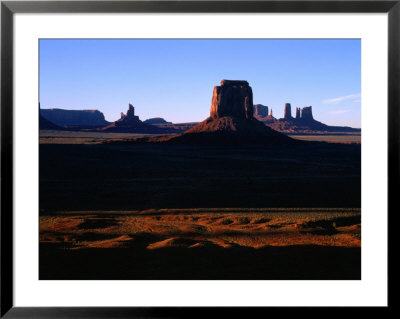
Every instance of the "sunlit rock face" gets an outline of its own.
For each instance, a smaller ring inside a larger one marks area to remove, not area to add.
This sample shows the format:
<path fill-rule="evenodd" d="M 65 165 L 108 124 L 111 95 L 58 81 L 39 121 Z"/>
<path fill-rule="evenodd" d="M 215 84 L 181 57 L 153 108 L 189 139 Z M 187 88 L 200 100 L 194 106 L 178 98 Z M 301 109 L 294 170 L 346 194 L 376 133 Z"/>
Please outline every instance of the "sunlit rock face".
<path fill-rule="evenodd" d="M 214 88 L 210 113 L 210 117 L 214 119 L 226 116 L 245 119 L 253 119 L 253 97 L 252 90 L 247 81 L 222 80 L 220 86 L 215 86 Z"/>

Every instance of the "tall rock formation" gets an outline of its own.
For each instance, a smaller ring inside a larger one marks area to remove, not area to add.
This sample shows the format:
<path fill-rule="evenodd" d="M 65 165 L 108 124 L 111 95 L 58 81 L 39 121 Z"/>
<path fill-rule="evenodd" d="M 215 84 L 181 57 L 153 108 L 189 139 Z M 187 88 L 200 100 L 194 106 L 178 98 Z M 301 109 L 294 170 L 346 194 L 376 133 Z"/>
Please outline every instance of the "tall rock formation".
<path fill-rule="evenodd" d="M 133 105 L 129 103 L 129 104 L 126 116 L 129 118 L 134 119 L 134 118 L 138 120 L 140 118 L 137 116 L 135 116 L 135 111 Z"/>
<path fill-rule="evenodd" d="M 312 121 L 313 119 L 312 110 L 312 106 L 307 106 L 309 107 L 303 107 L 302 111 L 301 112 L 301 119 L 305 121 Z"/>
<path fill-rule="evenodd" d="M 121 117 L 121 119 L 116 122 L 116 126 L 124 127 L 125 126 L 135 126 L 136 124 L 140 124 L 141 122 L 138 116 L 135 115 L 135 111 L 133 105 L 129 103 L 127 112 L 125 116 Z"/>
<path fill-rule="evenodd" d="M 128 111 L 127 109 L 126 116 L 122 111 L 121 114 L 121 118 L 113 123 L 103 128 L 102 129 L 102 130 L 107 131 L 112 131 L 117 132 L 115 131 L 124 132 L 137 132 L 146 128 L 147 125 L 143 124 L 140 120 L 138 116 L 135 116 L 134 106 L 131 104 L 128 105 Z"/>
<path fill-rule="evenodd" d="M 296 118 L 297 120 L 300 119 L 301 116 L 300 112 L 300 108 L 298 107 L 296 107 Z"/>
<path fill-rule="evenodd" d="M 284 118 L 289 120 L 292 119 L 291 110 L 291 105 L 290 103 L 286 103 L 284 109 Z"/>
<path fill-rule="evenodd" d="M 216 119 L 225 116 L 231 116 L 239 118 L 252 119 L 253 117 L 253 97 L 252 90 L 247 81 L 222 80 L 219 86 L 215 86 L 214 88 L 210 113 L 210 117 Z"/>
<path fill-rule="evenodd" d="M 210 115 L 207 119 L 181 134 L 171 137 L 144 139 L 145 141 L 164 142 L 175 144 L 212 144 L 216 145 L 249 144 L 281 145 L 296 144 L 297 142 L 287 136 L 272 129 L 253 117 L 253 99 L 252 90 L 247 81 L 240 81 L 222 80 L 220 86 L 214 87 L 211 105 Z"/>

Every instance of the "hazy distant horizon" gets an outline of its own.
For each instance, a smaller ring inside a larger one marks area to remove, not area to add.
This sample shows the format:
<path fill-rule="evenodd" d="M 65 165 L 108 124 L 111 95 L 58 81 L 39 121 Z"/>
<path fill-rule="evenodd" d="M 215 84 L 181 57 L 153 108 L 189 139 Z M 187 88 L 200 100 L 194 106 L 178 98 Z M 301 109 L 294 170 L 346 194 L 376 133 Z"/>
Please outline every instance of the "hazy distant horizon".
<path fill-rule="evenodd" d="M 361 127 L 361 41 L 357 39 L 335 40 L 249 40 L 179 40 L 157 39 L 96 40 L 40 39 L 40 101 L 42 109 L 57 108 L 71 110 L 96 109 L 104 113 L 106 120 L 112 122 L 120 118 L 120 112 L 126 112 L 129 103 L 133 104 L 136 114 L 143 120 L 155 117 L 161 117 L 170 122 L 178 123 L 189 122 L 200 122 L 209 116 L 213 88 L 223 79 L 248 81 L 253 90 L 253 103 L 267 105 L 277 119 L 283 117 L 284 103 L 291 103 L 293 117 L 296 107 L 312 106 L 315 119 L 329 125 Z"/>

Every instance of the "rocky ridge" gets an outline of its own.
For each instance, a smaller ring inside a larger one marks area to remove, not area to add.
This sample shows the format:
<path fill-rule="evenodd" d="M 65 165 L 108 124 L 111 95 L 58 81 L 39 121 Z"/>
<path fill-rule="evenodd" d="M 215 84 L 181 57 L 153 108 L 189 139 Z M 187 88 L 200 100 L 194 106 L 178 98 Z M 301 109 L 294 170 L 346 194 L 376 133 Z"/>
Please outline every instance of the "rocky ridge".
<path fill-rule="evenodd" d="M 59 126 L 64 127 L 78 127 L 82 126 L 87 127 L 95 127 L 104 126 L 110 124 L 110 122 L 106 121 L 103 113 L 97 110 L 69 110 L 54 108 L 48 109 L 41 109 L 41 116 L 42 116 L 49 121 Z"/>
<path fill-rule="evenodd" d="M 330 126 L 318 121 L 314 119 L 312 112 L 312 106 L 306 106 L 302 108 L 296 106 L 296 114 L 293 118 L 291 112 L 291 107 L 290 103 L 286 103 L 284 107 L 284 117 L 280 119 L 276 119 L 276 118 L 272 116 L 272 109 L 271 114 L 267 117 L 260 117 L 258 114 L 254 113 L 254 117 L 261 121 L 266 125 L 280 132 L 287 133 L 302 133 L 306 134 L 327 133 L 333 133 L 337 132 L 342 133 L 358 133 L 362 131 L 356 128 L 337 126 Z"/>
<path fill-rule="evenodd" d="M 101 131 L 112 132 L 137 133 L 157 134 L 172 133 L 176 133 L 178 130 L 171 128 L 161 128 L 153 125 L 147 124 L 141 121 L 138 116 L 135 115 L 135 110 L 132 104 L 129 104 L 128 109 L 125 116 L 125 114 L 121 112 L 121 118 L 109 125 L 100 129 Z"/>

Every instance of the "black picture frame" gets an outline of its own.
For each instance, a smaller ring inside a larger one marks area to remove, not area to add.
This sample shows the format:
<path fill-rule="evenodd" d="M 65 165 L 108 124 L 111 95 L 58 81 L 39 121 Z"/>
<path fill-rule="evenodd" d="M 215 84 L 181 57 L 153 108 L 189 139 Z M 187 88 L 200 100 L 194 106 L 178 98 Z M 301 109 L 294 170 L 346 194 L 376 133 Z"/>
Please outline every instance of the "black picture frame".
<path fill-rule="evenodd" d="M 388 98 L 388 169 L 388 225 L 391 225 L 392 216 L 397 212 L 399 181 L 400 107 L 400 0 L 390 1 L 365 0 L 347 1 L 343 0 L 327 1 L 320 0 L 296 1 L 287 1 L 272 0 L 268 1 L 1 1 L 1 283 L 1 317 L 12 318 L 160 318 L 181 318 L 206 317 L 210 315 L 223 316 L 233 314 L 245 317 L 263 316 L 283 309 L 260 307 L 244 308 L 228 308 L 156 307 L 152 308 L 138 307 L 109 307 L 101 308 L 95 307 L 79 308 L 75 307 L 53 308 L 34 308 L 14 307 L 13 298 L 13 121 L 13 19 L 15 13 L 90 13 L 155 12 L 165 13 L 238 12 L 255 13 L 259 12 L 280 13 L 298 12 L 315 13 L 372 13 L 379 12 L 388 14 Z M 296 311 L 298 315 L 306 315 L 307 309 L 290 307 L 290 311 Z M 391 309 L 392 302 L 389 294 L 388 307 L 380 308 L 386 310 Z M 392 233 L 389 228 L 388 245 Z M 327 309 L 317 308 L 325 313 Z M 338 307 L 329 311 L 337 312 Z"/>

